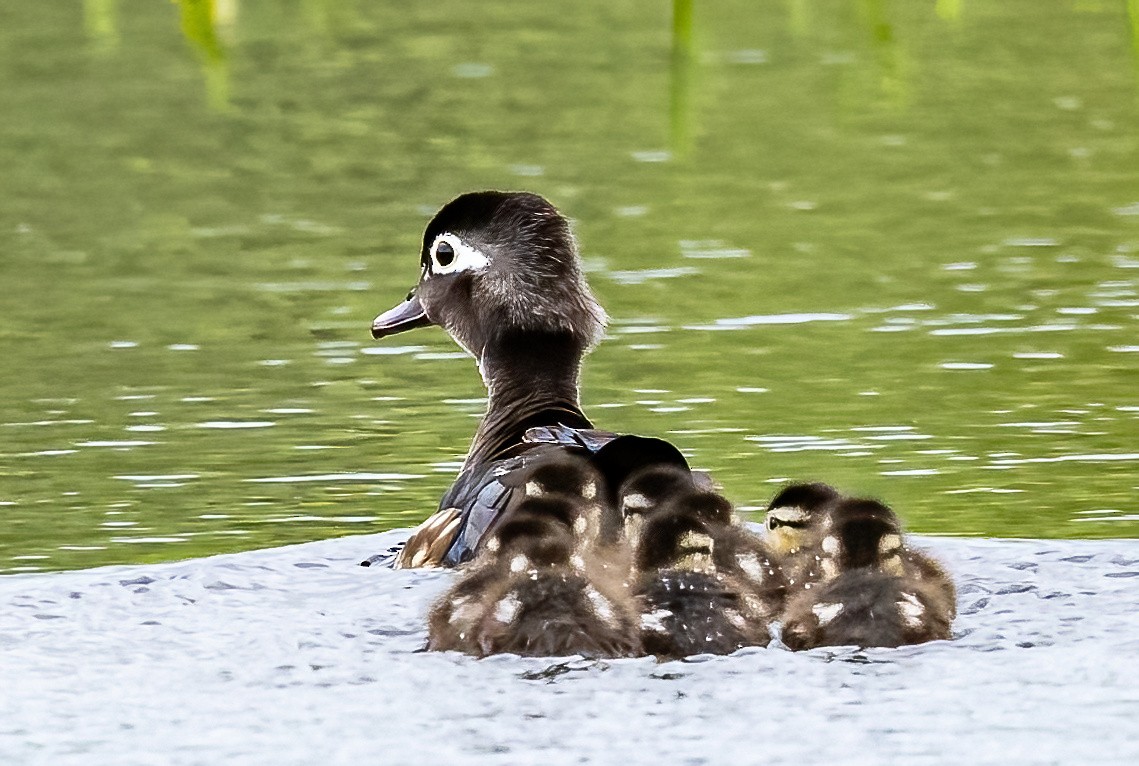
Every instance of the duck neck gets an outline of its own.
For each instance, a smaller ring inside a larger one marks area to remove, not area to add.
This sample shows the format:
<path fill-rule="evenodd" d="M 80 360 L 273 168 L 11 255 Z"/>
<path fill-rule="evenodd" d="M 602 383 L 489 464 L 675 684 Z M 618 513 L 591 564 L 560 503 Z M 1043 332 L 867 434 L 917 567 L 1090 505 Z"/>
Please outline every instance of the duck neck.
<path fill-rule="evenodd" d="M 579 401 L 579 385 L 580 365 L 584 350 L 581 343 L 568 332 L 507 331 L 487 344 L 478 363 L 488 390 L 488 409 L 476 433 L 465 466 L 472 466 L 499 456 L 520 442 L 526 430 L 537 426 L 561 424 L 577 428 L 591 428 L 591 424 L 582 412 Z"/>

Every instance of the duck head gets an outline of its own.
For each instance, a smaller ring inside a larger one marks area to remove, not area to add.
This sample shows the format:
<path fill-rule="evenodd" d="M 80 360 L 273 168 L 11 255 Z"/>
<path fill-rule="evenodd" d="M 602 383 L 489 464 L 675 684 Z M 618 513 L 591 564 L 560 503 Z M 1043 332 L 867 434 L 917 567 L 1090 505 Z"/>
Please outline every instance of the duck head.
<path fill-rule="evenodd" d="M 503 337 L 513 334 L 555 336 L 567 339 L 583 353 L 599 341 L 607 317 L 584 281 L 576 246 L 567 220 L 546 199 L 534 194 L 489 191 L 465 194 L 444 205 L 425 229 L 420 255 L 421 277 L 404 302 L 378 316 L 371 325 L 374 339 L 432 324 L 442 327 L 481 363 Z"/>

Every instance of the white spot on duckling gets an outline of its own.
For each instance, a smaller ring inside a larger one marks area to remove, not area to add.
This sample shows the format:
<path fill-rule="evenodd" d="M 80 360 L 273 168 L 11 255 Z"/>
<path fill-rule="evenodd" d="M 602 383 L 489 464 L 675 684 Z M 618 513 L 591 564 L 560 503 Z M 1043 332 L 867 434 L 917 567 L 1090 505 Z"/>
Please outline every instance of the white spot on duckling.
<path fill-rule="evenodd" d="M 575 519 L 572 527 L 575 534 L 579 536 L 584 536 L 588 527 L 588 519 L 583 515 Z"/>
<path fill-rule="evenodd" d="M 510 624 L 517 616 L 521 608 L 521 603 L 519 599 L 516 595 L 512 594 L 498 601 L 495 608 L 494 615 L 495 620 L 503 624 Z"/>
<path fill-rule="evenodd" d="M 597 496 L 597 484 L 592 481 L 587 481 L 582 486 L 580 492 L 581 496 L 585 499 L 590 500 Z"/>
<path fill-rule="evenodd" d="M 822 561 L 822 565 L 823 579 L 827 581 L 835 579 L 838 575 L 838 567 L 833 559 L 828 558 Z"/>
<path fill-rule="evenodd" d="M 760 581 L 764 580 L 763 565 L 759 558 L 759 556 L 753 553 L 742 554 L 737 557 L 737 562 L 741 570 L 750 577 L 755 580 Z"/>
<path fill-rule="evenodd" d="M 665 620 L 673 616 L 673 612 L 667 609 L 657 609 L 651 612 L 641 615 L 641 628 L 644 630 L 659 633 L 667 633 L 668 629 L 665 625 Z"/>
<path fill-rule="evenodd" d="M 689 531 L 681 535 L 678 541 L 678 545 L 683 548 L 696 549 L 704 549 L 711 553 L 713 546 L 713 540 L 711 536 L 704 533 L 693 531 Z"/>
<path fill-rule="evenodd" d="M 485 549 L 491 553 L 494 553 L 498 551 L 500 547 L 500 543 L 499 538 L 493 537 L 487 541 L 485 545 Z"/>
<path fill-rule="evenodd" d="M 518 573 L 526 570 L 531 566 L 529 558 L 523 554 L 517 554 L 511 559 L 509 567 L 512 573 Z"/>
<path fill-rule="evenodd" d="M 818 620 L 820 626 L 825 626 L 835 619 L 844 610 L 844 605 L 840 603 L 818 603 L 812 606 L 812 611 Z"/>
<path fill-rule="evenodd" d="M 536 481 L 528 481 L 524 486 L 525 494 L 529 497 L 539 497 L 543 495 L 545 491 L 542 485 Z"/>
<path fill-rule="evenodd" d="M 768 511 L 767 516 L 775 519 L 777 523 L 785 524 L 789 523 L 793 524 L 806 522 L 808 518 L 808 513 L 803 509 L 797 506 L 781 506 Z"/>
<path fill-rule="evenodd" d="M 921 626 L 925 609 L 914 594 L 904 592 L 896 603 L 903 621 L 911 628 L 917 628 Z"/>
<path fill-rule="evenodd" d="M 450 623 L 467 623 L 475 617 L 479 609 L 479 604 L 470 600 L 466 597 L 460 597 L 452 600 L 452 612 L 450 618 Z"/>
<path fill-rule="evenodd" d="M 675 565 L 677 569 L 706 574 L 716 574 L 716 569 L 712 557 L 713 539 L 707 534 L 690 531 L 682 535 L 678 541 L 678 548 L 687 552 L 679 557 Z"/>
<path fill-rule="evenodd" d="M 598 591 L 591 586 L 586 589 L 586 595 L 596 615 L 604 622 L 611 626 L 617 627 L 617 620 L 616 615 L 610 602 Z"/>
<path fill-rule="evenodd" d="M 632 493 L 623 497 L 621 506 L 623 513 L 627 513 L 630 509 L 635 510 L 641 510 L 649 508 L 652 504 L 650 499 L 642 493 Z"/>
<path fill-rule="evenodd" d="M 838 539 L 834 535 L 829 535 L 822 540 L 821 547 L 824 553 L 833 556 L 839 552 L 840 544 Z"/>

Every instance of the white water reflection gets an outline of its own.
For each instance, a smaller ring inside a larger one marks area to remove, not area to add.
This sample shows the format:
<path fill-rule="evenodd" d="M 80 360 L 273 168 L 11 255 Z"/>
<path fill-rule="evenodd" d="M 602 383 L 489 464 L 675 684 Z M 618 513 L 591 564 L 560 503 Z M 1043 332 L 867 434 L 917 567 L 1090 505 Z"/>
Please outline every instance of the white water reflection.
<path fill-rule="evenodd" d="M 205 429 L 237 430 L 246 429 L 268 428 L 278 425 L 273 421 L 243 421 L 219 420 L 217 421 L 206 421 L 198 423 L 197 427 Z"/>
<path fill-rule="evenodd" d="M 991 363 L 969 362 L 942 362 L 939 367 L 948 370 L 988 370 L 995 366 Z"/>
<path fill-rule="evenodd" d="M 410 480 L 424 478 L 423 475 L 400 473 L 344 473 L 271 477 L 245 479 L 244 481 L 254 483 L 295 483 L 318 482 L 362 482 Z"/>
<path fill-rule="evenodd" d="M 112 478 L 116 479 L 137 482 L 176 481 L 182 481 L 200 478 L 198 474 L 164 474 L 142 475 L 117 475 Z"/>
<path fill-rule="evenodd" d="M 853 314 L 820 312 L 800 312 L 796 313 L 762 315 L 758 315 L 730 318 L 717 319 L 710 325 L 684 326 L 689 330 L 730 330 L 741 329 L 754 326 L 779 325 L 794 325 L 815 322 L 838 322 L 847 321 L 854 318 Z"/>
<path fill-rule="evenodd" d="M 1046 457 L 1016 458 L 1001 458 L 993 461 L 993 465 L 1008 466 L 1041 463 L 1084 462 L 1098 463 L 1102 462 L 1139 461 L 1139 453 L 1102 453 L 1098 454 L 1070 454 Z"/>

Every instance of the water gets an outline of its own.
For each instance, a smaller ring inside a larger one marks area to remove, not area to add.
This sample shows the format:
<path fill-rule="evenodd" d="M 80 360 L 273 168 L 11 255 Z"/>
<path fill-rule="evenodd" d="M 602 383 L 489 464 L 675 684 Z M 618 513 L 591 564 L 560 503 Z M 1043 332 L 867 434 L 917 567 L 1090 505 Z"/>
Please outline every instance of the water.
<path fill-rule="evenodd" d="M 585 408 L 603 428 L 667 436 L 718 479 L 747 514 L 787 479 L 820 479 L 889 501 L 916 531 L 959 536 L 1134 538 L 1138 532 L 1139 393 L 1139 126 L 1134 3 L 1059 3 L 733 2 L 699 4 L 674 33 L 667 4 L 589 2 L 569 10 L 523 2 L 399 4 L 251 0 L 86 3 L 7 3 L 0 11 L 0 336 L 6 366 L 0 408 L 0 572 L 52 570 L 187 558 L 410 526 L 428 515 L 457 468 L 483 403 L 475 368 L 437 329 L 372 344 L 367 325 L 415 282 L 418 241 L 428 216 L 450 197 L 472 188 L 527 188 L 546 194 L 573 217 L 593 286 L 614 319 L 607 339 L 586 363 Z"/>
<path fill-rule="evenodd" d="M 959 581 L 960 605 L 954 640 L 898 649 L 823 649 L 797 654 L 778 647 L 746 649 L 732 656 L 658 664 L 651 658 L 602 662 L 500 656 L 481 661 L 450 653 L 418 653 L 426 638 L 424 614 L 454 573 L 360 568 L 354 562 L 401 537 L 394 531 L 191 561 L 0 577 L 0 654 L 5 692 L 0 698 L 0 761 L 13 764 L 211 764 L 412 763 L 821 763 L 1134 764 L 1139 757 L 1139 697 L 1133 680 L 1139 633 L 1134 587 L 1139 574 L 1139 541 L 1008 541 L 930 538 L 919 540 L 947 563 Z"/>

